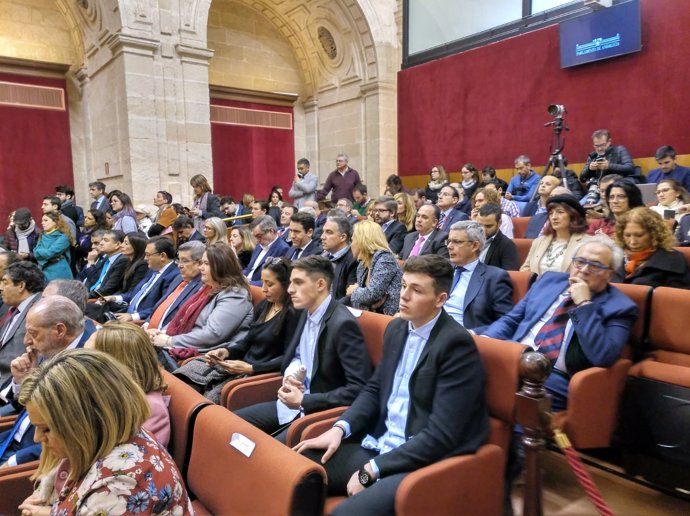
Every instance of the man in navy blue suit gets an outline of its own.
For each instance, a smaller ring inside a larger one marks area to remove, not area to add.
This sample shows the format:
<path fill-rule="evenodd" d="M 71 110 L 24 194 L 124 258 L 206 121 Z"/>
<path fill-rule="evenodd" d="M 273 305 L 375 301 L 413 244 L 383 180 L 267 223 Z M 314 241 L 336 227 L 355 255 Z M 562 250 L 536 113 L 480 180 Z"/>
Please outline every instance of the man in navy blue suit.
<path fill-rule="evenodd" d="M 16 398 L 21 388 L 22 381 L 37 364 L 44 360 L 52 357 L 63 350 L 83 347 L 92 333 L 85 330 L 83 311 L 76 303 L 65 297 L 58 295 L 52 295 L 43 298 L 33 305 L 26 316 L 26 334 L 24 340 L 27 352 L 11 362 L 12 381 L 11 389 Z M 25 410 L 21 410 L 13 428 L 0 434 L 0 464 L 11 466 L 25 463 L 39 458 L 42 445 L 33 441 L 34 430 Z"/>
<path fill-rule="evenodd" d="M 144 320 L 153 313 L 153 309 L 170 286 L 180 275 L 178 267 L 174 262 L 175 254 L 175 249 L 172 241 L 164 237 L 155 237 L 147 243 L 144 256 L 149 268 L 149 270 L 143 279 L 130 291 L 120 295 L 106 296 L 105 300 L 120 304 L 127 303 L 127 307 L 120 313 L 116 314 L 117 319 L 124 322 Z"/>
<path fill-rule="evenodd" d="M 468 216 L 462 211 L 455 209 L 456 204 L 459 202 L 459 193 L 455 188 L 449 185 L 446 185 L 439 190 L 437 205 L 440 210 L 439 223 L 438 228 L 442 231 L 448 232 L 451 226 L 456 222 L 463 220 L 467 220 Z"/>
<path fill-rule="evenodd" d="M 454 279 L 450 293 L 444 307 L 447 313 L 467 329 L 480 333 L 489 325 L 513 309 L 513 287 L 508 273 L 503 269 L 486 265 L 479 260 L 479 256 L 485 242 L 484 228 L 476 221 L 460 221 L 452 225 L 447 241 L 447 245 L 451 263 L 454 267 Z"/>
<path fill-rule="evenodd" d="M 313 240 L 313 236 L 315 228 L 315 219 L 311 214 L 304 212 L 297 212 L 292 215 L 289 226 L 289 233 L 292 246 L 290 250 L 286 255 L 290 260 L 294 261 L 300 258 L 317 254 L 321 254 L 323 250 L 320 241 Z"/>
<path fill-rule="evenodd" d="M 204 244 L 198 241 L 191 241 L 183 244 L 179 247 L 178 256 L 179 275 L 175 277 L 152 310 L 145 324 L 145 328 L 163 330 L 170 322 L 181 306 L 202 287 L 199 265 L 206 248 Z"/>
<path fill-rule="evenodd" d="M 255 219 L 250 225 L 252 233 L 257 241 L 257 245 L 253 252 L 249 265 L 242 271 L 252 285 L 261 285 L 261 270 L 266 259 L 270 257 L 281 257 L 286 255 L 290 248 L 286 242 L 278 236 L 277 229 L 277 225 L 273 217 L 263 215 Z"/>
<path fill-rule="evenodd" d="M 483 334 L 495 338 L 519 342 L 543 353 L 552 360 L 554 367 L 545 385 L 552 397 L 552 407 L 554 411 L 564 410 L 567 404 L 568 386 L 571 376 L 581 370 L 592 367 L 609 367 L 618 359 L 638 315 L 638 309 L 630 299 L 609 283 L 614 273 L 622 264 L 624 252 L 606 237 L 595 237 L 580 244 L 576 250 L 568 273 L 547 272 L 532 286 L 524 298 L 507 314 L 490 326 Z"/>

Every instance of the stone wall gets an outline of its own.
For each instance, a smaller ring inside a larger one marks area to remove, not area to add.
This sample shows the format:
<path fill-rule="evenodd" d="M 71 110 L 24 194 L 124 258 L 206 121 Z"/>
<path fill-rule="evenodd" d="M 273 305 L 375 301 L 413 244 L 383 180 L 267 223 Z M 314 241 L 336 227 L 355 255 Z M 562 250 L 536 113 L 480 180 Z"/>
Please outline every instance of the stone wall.
<path fill-rule="evenodd" d="M 64 17 L 55 4 L 55 0 L 0 0 L 0 56 L 45 62 L 71 65 L 76 60 L 75 42 L 72 34 Z"/>

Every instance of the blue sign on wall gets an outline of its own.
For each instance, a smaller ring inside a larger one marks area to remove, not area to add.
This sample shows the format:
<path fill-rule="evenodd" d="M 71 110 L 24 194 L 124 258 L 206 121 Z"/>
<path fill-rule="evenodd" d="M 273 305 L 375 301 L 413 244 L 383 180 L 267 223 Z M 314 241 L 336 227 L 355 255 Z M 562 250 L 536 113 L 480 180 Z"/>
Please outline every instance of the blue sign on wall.
<path fill-rule="evenodd" d="M 560 24 L 560 43 L 561 69 L 639 51 L 641 47 L 641 25 L 640 0 L 632 0 L 627 2 L 570 20 Z"/>

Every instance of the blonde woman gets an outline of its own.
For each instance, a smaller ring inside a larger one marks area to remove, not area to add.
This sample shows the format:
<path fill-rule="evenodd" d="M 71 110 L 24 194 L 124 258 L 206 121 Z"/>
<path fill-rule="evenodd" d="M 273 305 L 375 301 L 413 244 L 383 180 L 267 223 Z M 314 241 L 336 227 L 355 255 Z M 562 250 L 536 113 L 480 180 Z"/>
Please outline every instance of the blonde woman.
<path fill-rule="evenodd" d="M 141 425 L 155 437 L 161 445 L 167 446 L 170 438 L 170 418 L 168 410 L 169 397 L 163 395 L 166 388 L 154 348 L 151 344 L 147 333 L 139 326 L 129 322 L 111 321 L 104 324 L 101 330 L 94 333 L 84 347 L 105 352 L 127 367 L 132 373 L 132 377 L 145 393 L 151 410 L 151 416 Z"/>
<path fill-rule="evenodd" d="M 131 377 L 131 372 L 113 357 L 95 350 L 77 349 L 63 352 L 34 369 L 23 381 L 19 401 L 25 406 L 35 427 L 35 440 L 43 445 L 39 468 L 34 476 L 41 479 L 40 487 L 19 507 L 23 515 L 56 514 L 111 514 L 132 515 L 141 513 L 144 502 L 148 502 L 146 514 L 194 514 L 182 477 L 167 451 L 142 426 L 151 413 L 143 391 Z"/>
<path fill-rule="evenodd" d="M 412 197 L 407 193 L 401 192 L 395 194 L 394 198 L 398 206 L 397 215 L 397 220 L 405 226 L 407 234 L 415 230 L 415 225 L 416 209 Z"/>
<path fill-rule="evenodd" d="M 402 272 L 395 257 L 390 250 L 384 232 L 378 224 L 372 221 L 366 220 L 357 223 L 354 227 L 351 249 L 354 257 L 359 263 L 357 269 L 357 283 L 349 286 L 346 292 L 353 307 L 391 315 L 398 313 Z"/>
<path fill-rule="evenodd" d="M 256 239 L 252 233 L 249 225 L 233 226 L 230 237 L 230 245 L 241 263 L 242 269 L 246 268 L 249 264 L 254 250 L 257 244 Z"/>
<path fill-rule="evenodd" d="M 219 217 L 212 217 L 205 220 L 204 223 L 203 234 L 206 239 L 206 245 L 212 245 L 218 242 L 228 245 L 229 243 L 227 237 L 227 228 L 224 222 Z"/>

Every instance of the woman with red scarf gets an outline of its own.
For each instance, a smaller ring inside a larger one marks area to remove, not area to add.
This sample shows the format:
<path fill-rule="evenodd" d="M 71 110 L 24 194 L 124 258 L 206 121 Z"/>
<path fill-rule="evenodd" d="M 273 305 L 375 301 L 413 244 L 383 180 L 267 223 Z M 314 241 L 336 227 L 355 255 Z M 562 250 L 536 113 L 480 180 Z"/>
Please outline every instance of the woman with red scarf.
<path fill-rule="evenodd" d="M 671 230 L 659 214 L 646 207 L 638 207 L 627 212 L 617 219 L 615 238 L 618 245 L 623 247 L 626 256 L 624 265 L 618 272 L 619 280 L 625 283 L 645 285 L 656 287 L 662 286 L 686 289 L 690 288 L 690 274 L 686 260 L 682 254 L 671 247 L 675 244 L 675 239 Z"/>
<path fill-rule="evenodd" d="M 243 340 L 253 319 L 253 309 L 248 286 L 235 253 L 226 244 L 217 244 L 208 247 L 202 258 L 199 268 L 203 287 L 181 307 L 164 332 L 157 330 L 149 330 L 149 335 L 154 345 L 165 350 L 175 358 L 182 358 L 221 347 L 226 347 Z"/>

